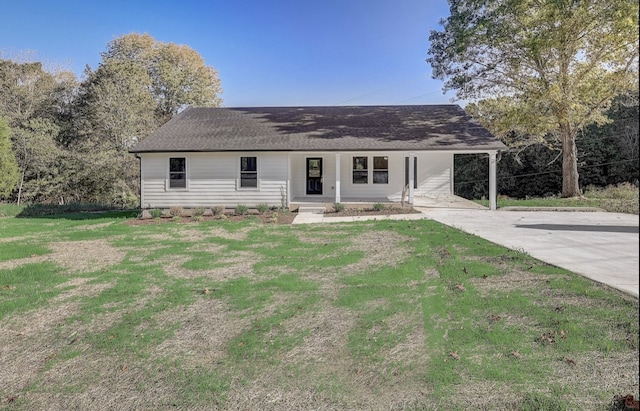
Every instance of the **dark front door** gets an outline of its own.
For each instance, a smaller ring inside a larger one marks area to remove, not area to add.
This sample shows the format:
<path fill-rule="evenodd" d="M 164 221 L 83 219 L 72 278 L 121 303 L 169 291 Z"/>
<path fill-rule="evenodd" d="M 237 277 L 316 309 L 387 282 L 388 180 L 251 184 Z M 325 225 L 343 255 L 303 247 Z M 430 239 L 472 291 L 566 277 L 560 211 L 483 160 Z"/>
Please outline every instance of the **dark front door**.
<path fill-rule="evenodd" d="M 306 190 L 306 194 L 311 195 L 322 195 L 322 158 L 307 158 L 306 167 L 307 181 Z"/>

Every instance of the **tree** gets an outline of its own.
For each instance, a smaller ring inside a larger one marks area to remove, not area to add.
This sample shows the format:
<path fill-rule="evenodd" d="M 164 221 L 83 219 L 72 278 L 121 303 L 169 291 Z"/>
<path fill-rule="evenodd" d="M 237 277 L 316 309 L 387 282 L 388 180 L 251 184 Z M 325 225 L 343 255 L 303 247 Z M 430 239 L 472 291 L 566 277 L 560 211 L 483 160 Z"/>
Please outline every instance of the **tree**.
<path fill-rule="evenodd" d="M 10 136 L 10 130 L 5 120 L 0 117 L 0 198 L 6 198 L 11 193 L 18 183 L 19 175 L 18 165 L 12 147 Z"/>
<path fill-rule="evenodd" d="M 115 61 L 127 62 L 136 65 L 147 72 L 150 81 L 148 85 L 156 104 L 156 115 L 161 125 L 186 106 L 219 106 L 222 101 L 219 95 L 222 91 L 217 71 L 213 68 L 205 64 L 204 60 L 196 51 L 185 45 L 155 41 L 149 34 L 140 34 L 132 33 L 115 39 L 107 45 L 107 50 L 102 54 L 103 64 Z"/>
<path fill-rule="evenodd" d="M 562 196 L 567 197 L 579 195 L 576 139 L 583 128 L 590 124 L 605 124 L 608 120 L 606 113 L 613 99 L 620 94 L 638 90 L 638 1 L 632 0 L 449 0 L 451 16 L 441 21 L 443 31 L 431 30 L 429 38 L 431 43 L 427 61 L 432 65 L 434 78 L 445 80 L 444 90 L 455 90 L 457 98 L 479 103 L 470 107 L 496 135 L 505 139 L 509 136 L 551 144 L 558 142 L 562 151 Z"/>
<path fill-rule="evenodd" d="M 35 118 L 28 121 L 21 127 L 13 131 L 13 142 L 20 173 L 18 188 L 17 204 L 21 204 L 24 196 L 31 200 L 50 200 L 52 187 L 47 181 L 51 175 L 55 175 L 56 171 L 55 164 L 60 152 L 55 140 L 60 129 L 53 121 L 43 118 Z"/>

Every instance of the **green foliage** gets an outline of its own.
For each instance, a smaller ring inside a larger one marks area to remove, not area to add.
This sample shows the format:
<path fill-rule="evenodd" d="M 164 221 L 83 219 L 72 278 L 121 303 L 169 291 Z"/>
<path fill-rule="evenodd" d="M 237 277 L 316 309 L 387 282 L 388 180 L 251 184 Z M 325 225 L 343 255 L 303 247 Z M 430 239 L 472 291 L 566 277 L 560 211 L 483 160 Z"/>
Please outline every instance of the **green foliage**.
<path fill-rule="evenodd" d="M 19 171 L 17 182 L 15 172 L 3 168 L 15 169 L 9 159 L 10 149 L 0 143 L 0 167 L 0 197 L 19 202 L 42 202 L 62 204 L 77 202 L 91 202 L 130 208 L 139 206 L 139 161 L 127 151 L 137 142 L 149 135 L 161 124 L 187 105 L 210 106 L 220 105 L 220 81 L 216 71 L 205 64 L 199 54 L 187 46 L 158 42 L 148 35 L 131 34 L 122 36 L 110 42 L 97 69 L 86 68 L 84 81 L 79 84 L 73 73 L 59 70 L 47 71 L 40 62 L 21 63 L 0 59 L 0 114 L 11 127 L 11 140 Z"/>
<path fill-rule="evenodd" d="M 385 205 L 381 203 L 376 203 L 373 205 L 373 209 L 376 211 L 381 211 L 385 209 Z"/>
<path fill-rule="evenodd" d="M 156 114 L 160 124 L 164 123 L 185 106 L 218 106 L 222 103 L 219 95 L 221 91 L 220 81 L 216 70 L 205 64 L 204 60 L 196 51 L 185 45 L 161 42 L 154 39 L 148 34 L 141 34 L 131 33 L 119 37 L 108 43 L 106 52 L 102 53 L 103 64 L 107 64 L 117 61 L 135 65 L 140 69 L 146 71 L 148 78 L 141 86 L 147 88 L 156 104 Z"/>
<path fill-rule="evenodd" d="M 150 210 L 149 211 L 150 215 L 155 219 L 157 219 L 161 218 L 162 214 L 162 210 L 160 209 L 152 209 Z"/>
<path fill-rule="evenodd" d="M 248 208 L 247 206 L 242 204 L 238 204 L 235 209 L 235 214 L 240 215 L 244 215 L 248 213 Z"/>
<path fill-rule="evenodd" d="M 0 117 L 0 199 L 5 198 L 11 193 L 16 186 L 19 180 L 19 171 L 17 162 L 12 147 L 9 128 L 5 120 Z"/>
<path fill-rule="evenodd" d="M 211 209 L 213 215 L 216 216 L 220 216 L 224 214 L 225 208 L 224 206 L 213 206 Z"/>
<path fill-rule="evenodd" d="M 544 2 L 533 4 L 526 0 L 475 1 L 451 0 L 450 5 L 451 16 L 442 21 L 443 31 L 432 30 L 430 36 L 429 62 L 436 78 L 445 80 L 445 90 L 455 90 L 458 98 L 473 101 L 466 108 L 495 134 L 513 146 L 526 146 L 534 142 L 543 142 L 549 146 L 560 143 L 563 156 L 563 180 L 562 195 L 566 197 L 579 195 L 576 146 L 575 141 L 580 131 L 590 124 L 603 124 L 609 121 L 605 113 L 615 97 L 638 89 L 638 3 L 625 0 L 604 1 Z"/>
<path fill-rule="evenodd" d="M 270 208 L 268 204 L 262 203 L 257 205 L 257 209 L 260 213 L 264 213 L 268 211 Z"/>
<path fill-rule="evenodd" d="M 599 187 L 614 186 L 625 182 L 637 184 L 639 178 L 638 109 L 637 99 L 629 99 L 619 96 L 606 114 L 613 122 L 600 126 L 593 125 L 584 129 L 576 143 L 579 164 L 580 186 L 583 191 L 590 186 Z M 560 151 L 546 145 L 536 144 L 526 148 L 502 153 L 498 166 L 498 194 L 516 198 L 557 196 L 562 190 L 562 163 L 559 159 Z M 488 167 L 488 155 L 460 154 L 454 156 L 454 193 L 466 198 L 479 199 L 488 196 L 488 180 L 486 171 Z"/>
<path fill-rule="evenodd" d="M 334 203 L 334 210 L 335 212 L 339 212 L 344 211 L 345 207 L 344 204 L 340 203 Z"/>
<path fill-rule="evenodd" d="M 0 203 L 0 218 L 5 217 L 14 217 L 18 215 L 24 210 L 25 206 L 23 205 Z"/>

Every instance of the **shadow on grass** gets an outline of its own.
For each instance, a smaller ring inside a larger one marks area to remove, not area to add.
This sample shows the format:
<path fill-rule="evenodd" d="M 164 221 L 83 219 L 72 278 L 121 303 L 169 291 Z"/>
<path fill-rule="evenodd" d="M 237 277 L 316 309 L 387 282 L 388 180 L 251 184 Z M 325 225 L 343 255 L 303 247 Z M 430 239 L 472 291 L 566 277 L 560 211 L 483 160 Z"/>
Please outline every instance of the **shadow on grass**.
<path fill-rule="evenodd" d="M 107 218 L 133 218 L 138 216 L 140 210 L 122 209 L 116 209 L 102 205 L 92 204 L 70 204 L 66 205 L 44 204 L 33 204 L 25 207 L 14 217 L 19 218 L 39 218 L 56 219 L 79 220 L 89 220 Z"/>

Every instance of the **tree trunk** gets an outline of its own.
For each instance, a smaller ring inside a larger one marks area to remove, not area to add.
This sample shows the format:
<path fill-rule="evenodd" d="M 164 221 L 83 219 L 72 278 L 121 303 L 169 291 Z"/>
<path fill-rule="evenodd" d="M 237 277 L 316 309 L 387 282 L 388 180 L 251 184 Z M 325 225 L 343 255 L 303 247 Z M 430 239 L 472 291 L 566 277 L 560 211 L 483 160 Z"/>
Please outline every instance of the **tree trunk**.
<path fill-rule="evenodd" d="M 577 166 L 577 151 L 575 141 L 575 135 L 571 133 L 568 126 L 560 126 L 560 132 L 562 144 L 562 153 L 563 157 L 562 168 L 562 198 L 573 197 L 581 195 L 579 187 L 579 178 Z"/>
<path fill-rule="evenodd" d="M 21 175 L 21 177 L 19 185 L 17 200 L 17 205 L 20 205 L 21 203 L 21 199 L 22 193 L 25 177 L 26 170 L 22 170 Z"/>

